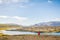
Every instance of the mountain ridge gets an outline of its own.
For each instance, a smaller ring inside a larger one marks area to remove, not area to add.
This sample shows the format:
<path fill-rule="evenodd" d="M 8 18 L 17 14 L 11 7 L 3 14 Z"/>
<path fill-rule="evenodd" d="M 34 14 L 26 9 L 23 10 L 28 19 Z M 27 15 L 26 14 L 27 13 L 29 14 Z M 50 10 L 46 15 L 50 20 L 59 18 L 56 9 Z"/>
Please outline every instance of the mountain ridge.
<path fill-rule="evenodd" d="M 60 26 L 60 21 L 52 21 L 48 22 L 44 22 L 33 25 L 34 26 Z"/>

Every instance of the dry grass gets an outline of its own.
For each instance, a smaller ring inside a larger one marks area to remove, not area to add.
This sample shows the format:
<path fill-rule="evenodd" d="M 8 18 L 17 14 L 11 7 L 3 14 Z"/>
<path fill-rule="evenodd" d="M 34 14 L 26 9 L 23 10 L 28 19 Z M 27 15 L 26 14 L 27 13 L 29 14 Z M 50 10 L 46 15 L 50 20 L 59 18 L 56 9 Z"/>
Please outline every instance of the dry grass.
<path fill-rule="evenodd" d="M 2 36 L 1 35 L 0 40 L 60 40 L 60 36 L 53 36 L 43 35 L 39 36 L 35 35 L 17 35 L 13 36 Z"/>

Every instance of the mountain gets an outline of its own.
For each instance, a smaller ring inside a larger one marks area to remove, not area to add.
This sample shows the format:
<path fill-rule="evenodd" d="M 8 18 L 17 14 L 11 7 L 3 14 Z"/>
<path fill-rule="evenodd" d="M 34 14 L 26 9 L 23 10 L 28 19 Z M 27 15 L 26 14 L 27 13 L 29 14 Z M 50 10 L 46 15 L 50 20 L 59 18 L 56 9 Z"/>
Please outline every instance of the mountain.
<path fill-rule="evenodd" d="M 13 26 L 22 26 L 17 24 L 11 23 L 10 23 L 6 25 Z"/>
<path fill-rule="evenodd" d="M 10 23 L 6 24 L 0 24 L 0 28 L 5 27 L 22 27 L 22 25 L 21 25 Z"/>
<path fill-rule="evenodd" d="M 60 26 L 60 21 L 49 21 L 51 22 L 47 22 L 39 23 L 32 26 Z"/>

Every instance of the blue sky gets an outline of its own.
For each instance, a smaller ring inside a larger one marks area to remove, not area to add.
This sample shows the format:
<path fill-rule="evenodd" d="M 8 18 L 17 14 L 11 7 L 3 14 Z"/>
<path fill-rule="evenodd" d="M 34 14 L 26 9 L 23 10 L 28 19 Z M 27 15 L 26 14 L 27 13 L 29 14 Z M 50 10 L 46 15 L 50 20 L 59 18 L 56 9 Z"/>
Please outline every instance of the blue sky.
<path fill-rule="evenodd" d="M 14 23 L 24 25 L 31 25 L 42 22 L 55 21 L 60 21 L 60 0 L 0 0 L 0 23 Z"/>

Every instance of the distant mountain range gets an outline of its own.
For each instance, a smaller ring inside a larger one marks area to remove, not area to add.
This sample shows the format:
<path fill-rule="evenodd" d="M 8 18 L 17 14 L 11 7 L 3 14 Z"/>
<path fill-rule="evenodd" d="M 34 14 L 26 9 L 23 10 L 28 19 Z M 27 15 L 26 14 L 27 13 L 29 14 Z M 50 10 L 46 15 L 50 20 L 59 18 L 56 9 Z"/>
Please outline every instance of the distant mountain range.
<path fill-rule="evenodd" d="M 60 21 L 51 21 L 50 22 L 46 22 L 38 23 L 27 27 L 38 27 L 50 26 L 60 26 Z M 14 27 L 26 27 L 26 26 L 16 24 L 10 23 L 6 24 L 0 24 L 0 27 L 5 27 L 3 26 L 7 27 L 5 26 Z"/>
<path fill-rule="evenodd" d="M 0 24 L 0 28 L 3 27 L 21 27 L 23 25 L 21 25 L 10 23 L 6 24 Z"/>
<path fill-rule="evenodd" d="M 48 22 L 44 22 L 35 24 L 32 26 L 60 26 L 60 21 L 52 21 Z M 23 25 L 13 24 L 14 23 L 10 23 L 7 25 L 14 26 L 23 26 Z M 24 27 L 25 27 L 26 26 L 24 26 Z"/>
<path fill-rule="evenodd" d="M 19 26 L 21 25 L 10 23 L 6 25 L 15 26 Z"/>
<path fill-rule="evenodd" d="M 52 21 L 48 22 L 44 22 L 33 25 L 34 26 L 60 26 L 60 21 Z"/>

